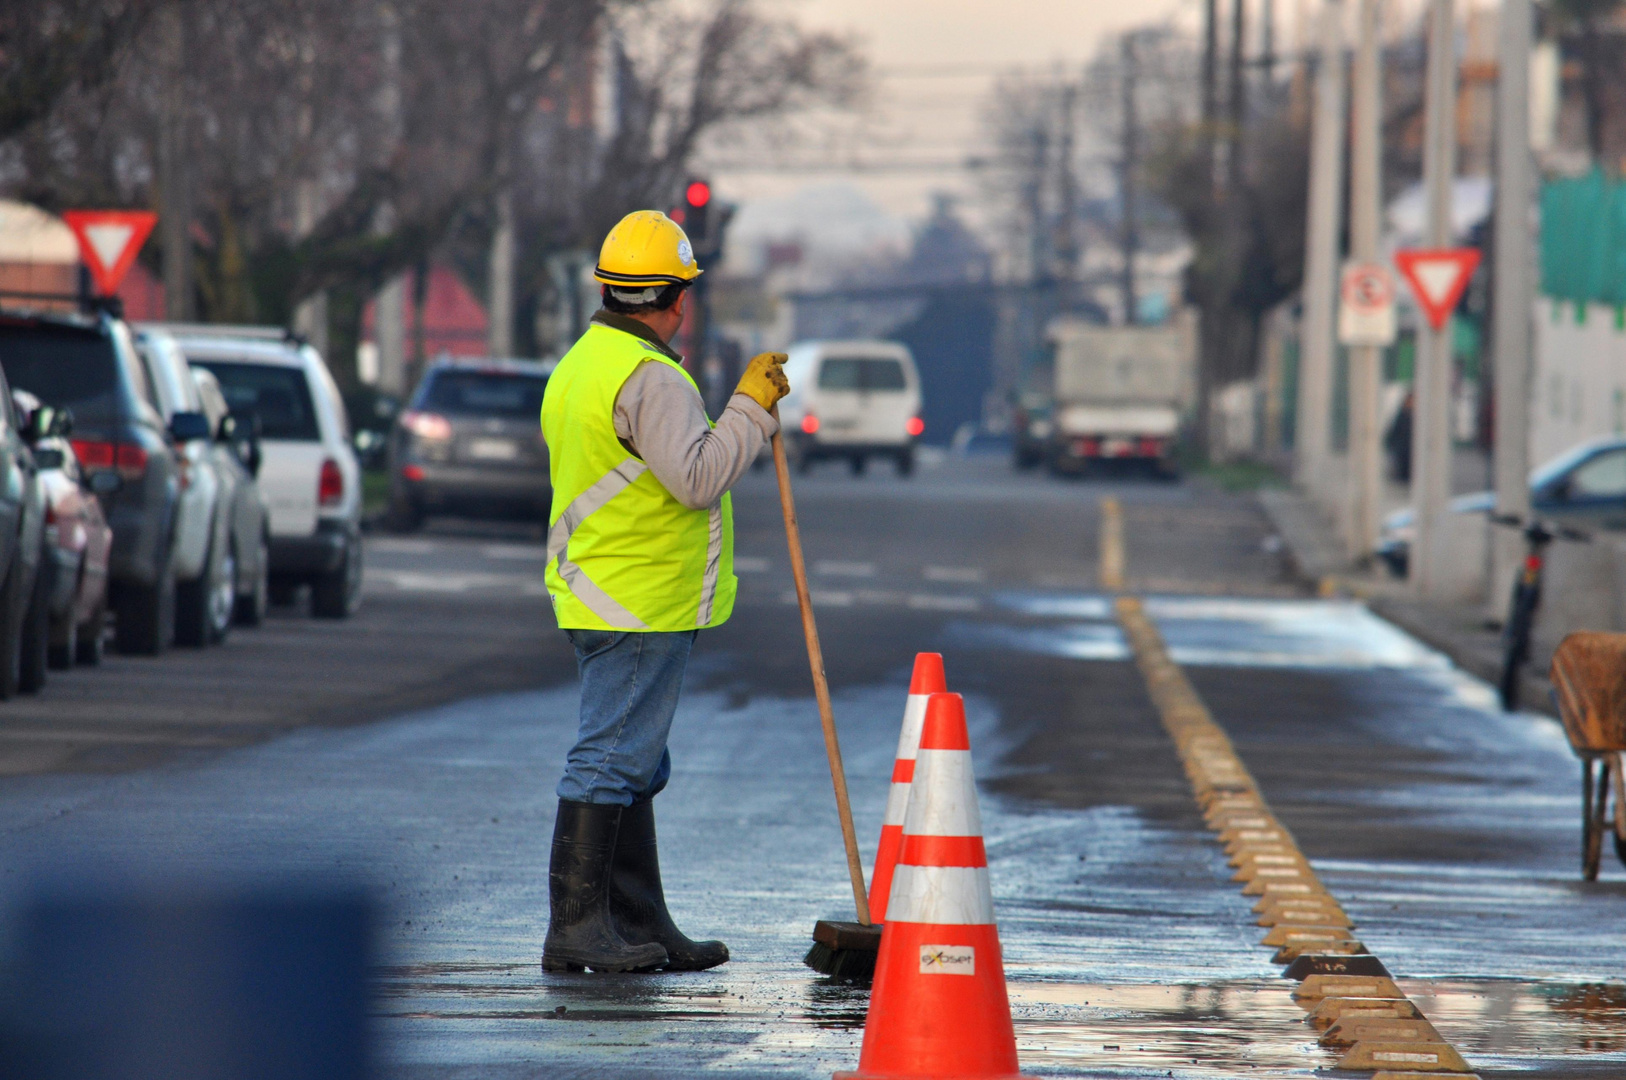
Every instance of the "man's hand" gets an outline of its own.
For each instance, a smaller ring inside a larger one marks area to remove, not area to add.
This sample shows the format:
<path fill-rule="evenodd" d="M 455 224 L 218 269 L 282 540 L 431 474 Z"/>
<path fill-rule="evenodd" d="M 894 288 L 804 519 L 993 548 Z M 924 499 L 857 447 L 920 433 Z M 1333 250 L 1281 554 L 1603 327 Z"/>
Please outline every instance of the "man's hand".
<path fill-rule="evenodd" d="M 765 410 L 771 412 L 777 402 L 789 393 L 789 383 L 781 367 L 788 357 L 783 353 L 763 353 L 754 357 L 746 367 L 735 392 L 746 396 L 757 402 Z"/>

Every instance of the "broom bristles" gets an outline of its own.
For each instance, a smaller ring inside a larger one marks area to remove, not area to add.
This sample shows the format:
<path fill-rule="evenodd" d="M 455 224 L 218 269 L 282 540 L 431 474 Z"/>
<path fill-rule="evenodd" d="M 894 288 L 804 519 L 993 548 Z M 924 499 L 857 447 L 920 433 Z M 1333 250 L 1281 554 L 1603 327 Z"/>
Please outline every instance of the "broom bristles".
<path fill-rule="evenodd" d="M 804 958 L 804 965 L 839 982 L 869 983 L 873 978 L 878 951 L 871 949 L 834 948 L 821 942 L 815 942 Z"/>

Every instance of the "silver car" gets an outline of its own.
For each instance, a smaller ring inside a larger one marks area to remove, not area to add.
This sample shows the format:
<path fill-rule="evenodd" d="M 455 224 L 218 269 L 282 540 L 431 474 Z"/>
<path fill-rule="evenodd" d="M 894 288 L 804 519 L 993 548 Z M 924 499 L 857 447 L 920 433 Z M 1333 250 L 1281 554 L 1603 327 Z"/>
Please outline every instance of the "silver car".
<path fill-rule="evenodd" d="M 455 513 L 482 516 L 504 515 L 546 520 L 551 496 L 548 453 L 540 432 L 540 405 L 553 364 L 519 360 L 437 362 L 426 373 L 390 436 L 391 518 L 397 528 L 408 530 L 418 527 L 428 513 Z"/>

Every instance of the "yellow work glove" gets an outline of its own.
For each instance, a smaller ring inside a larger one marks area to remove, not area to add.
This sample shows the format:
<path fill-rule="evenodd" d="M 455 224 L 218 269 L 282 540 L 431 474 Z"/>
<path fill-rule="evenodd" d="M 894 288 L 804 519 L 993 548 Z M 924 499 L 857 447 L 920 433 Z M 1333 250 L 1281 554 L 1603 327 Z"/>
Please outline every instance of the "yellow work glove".
<path fill-rule="evenodd" d="M 746 396 L 757 402 L 764 410 L 772 411 L 776 403 L 789 392 L 789 383 L 781 367 L 788 357 L 783 353 L 763 353 L 756 356 L 750 361 L 741 377 L 735 392 Z"/>

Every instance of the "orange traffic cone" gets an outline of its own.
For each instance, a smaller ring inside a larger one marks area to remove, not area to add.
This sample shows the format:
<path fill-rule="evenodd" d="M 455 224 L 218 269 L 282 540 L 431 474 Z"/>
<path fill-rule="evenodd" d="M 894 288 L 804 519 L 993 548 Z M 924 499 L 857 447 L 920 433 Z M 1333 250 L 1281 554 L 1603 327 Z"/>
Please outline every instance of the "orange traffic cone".
<path fill-rule="evenodd" d="M 873 923 L 884 923 L 898 853 L 901 845 L 904 821 L 928 697 L 932 694 L 946 692 L 946 686 L 942 656 L 936 653 L 919 653 L 916 657 L 908 696 L 906 702 L 887 805 L 871 880 L 869 899 L 871 919 Z"/>
<path fill-rule="evenodd" d="M 1018 1062 L 986 861 L 963 703 L 958 694 L 935 693 L 928 699 L 905 822 L 874 979 L 858 1070 L 834 1074 L 838 1080 L 903 1080 L 907 1078 L 1018 1078 Z"/>

